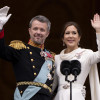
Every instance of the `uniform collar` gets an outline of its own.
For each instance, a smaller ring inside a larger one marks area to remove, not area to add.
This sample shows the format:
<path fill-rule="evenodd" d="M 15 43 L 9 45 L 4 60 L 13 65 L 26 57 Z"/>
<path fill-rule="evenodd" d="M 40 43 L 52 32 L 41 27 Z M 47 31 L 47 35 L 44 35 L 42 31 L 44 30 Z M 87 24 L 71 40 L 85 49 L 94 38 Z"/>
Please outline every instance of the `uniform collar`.
<path fill-rule="evenodd" d="M 44 48 L 44 44 L 39 45 L 34 43 L 30 38 L 28 44 L 35 47 L 39 48 L 43 50 Z"/>

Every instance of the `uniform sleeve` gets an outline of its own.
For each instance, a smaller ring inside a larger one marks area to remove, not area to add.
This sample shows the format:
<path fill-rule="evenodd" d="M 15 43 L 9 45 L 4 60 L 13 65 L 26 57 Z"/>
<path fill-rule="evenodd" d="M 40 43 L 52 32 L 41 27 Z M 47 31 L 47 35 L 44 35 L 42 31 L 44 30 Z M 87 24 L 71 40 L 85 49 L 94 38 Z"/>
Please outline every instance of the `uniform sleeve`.
<path fill-rule="evenodd" d="M 3 29 L 0 33 L 0 58 L 4 59 L 8 61 L 13 61 L 11 62 L 16 61 L 18 60 L 20 56 L 20 52 L 17 50 L 16 50 L 13 48 L 9 46 L 5 45 L 4 36 L 4 31 Z"/>

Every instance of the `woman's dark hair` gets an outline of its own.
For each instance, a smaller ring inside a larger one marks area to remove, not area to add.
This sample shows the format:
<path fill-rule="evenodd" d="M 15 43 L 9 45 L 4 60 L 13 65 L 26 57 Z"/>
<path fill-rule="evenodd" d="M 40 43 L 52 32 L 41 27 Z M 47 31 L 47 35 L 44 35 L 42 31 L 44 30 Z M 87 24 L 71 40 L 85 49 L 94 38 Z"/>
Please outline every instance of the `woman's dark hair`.
<path fill-rule="evenodd" d="M 81 37 L 82 34 L 79 26 L 76 22 L 67 22 L 64 26 L 61 36 L 62 39 L 64 36 L 65 31 L 68 26 L 72 26 L 72 25 L 76 28 L 79 35 Z"/>

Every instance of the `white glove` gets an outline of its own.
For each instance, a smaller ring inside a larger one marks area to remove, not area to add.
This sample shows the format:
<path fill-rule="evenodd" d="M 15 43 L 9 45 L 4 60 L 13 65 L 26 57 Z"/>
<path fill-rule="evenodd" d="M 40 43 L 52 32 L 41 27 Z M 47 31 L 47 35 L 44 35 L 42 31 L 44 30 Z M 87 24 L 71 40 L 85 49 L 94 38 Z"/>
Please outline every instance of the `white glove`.
<path fill-rule="evenodd" d="M 12 14 L 9 14 L 7 17 L 8 10 L 9 12 L 10 7 L 6 6 L 0 9 L 0 29 L 1 31 L 4 25 L 9 19 Z"/>

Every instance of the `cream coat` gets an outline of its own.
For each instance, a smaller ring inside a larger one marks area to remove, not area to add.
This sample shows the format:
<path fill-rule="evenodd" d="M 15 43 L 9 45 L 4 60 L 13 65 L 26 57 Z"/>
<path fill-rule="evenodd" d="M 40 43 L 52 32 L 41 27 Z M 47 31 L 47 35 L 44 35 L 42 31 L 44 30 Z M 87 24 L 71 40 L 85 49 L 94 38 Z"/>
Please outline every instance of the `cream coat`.
<path fill-rule="evenodd" d="M 65 81 L 65 77 L 60 71 L 60 65 L 63 60 L 76 60 L 80 61 L 81 65 L 81 72 L 78 76 L 76 81 L 72 84 L 73 88 L 72 95 L 73 95 L 72 97 L 73 99 L 71 100 L 85 100 L 84 91 L 84 84 L 88 75 L 90 76 L 90 82 L 91 90 L 91 94 L 92 100 L 100 100 L 100 95 L 99 97 L 100 89 L 99 79 L 98 75 L 97 68 L 96 64 L 99 62 L 100 62 L 100 34 L 97 34 L 97 38 L 98 50 L 97 52 L 93 52 L 93 51 L 89 49 L 85 49 L 79 48 L 67 54 L 64 54 L 64 50 L 62 50 L 60 54 L 55 56 L 55 63 L 56 69 L 55 78 L 56 76 L 54 84 L 55 85 L 54 88 L 56 85 L 58 83 L 58 91 L 56 96 L 54 100 L 70 100 L 70 92 L 69 83 Z M 64 89 L 63 86 L 65 86 L 66 84 L 67 88 L 68 89 Z M 69 78 L 71 79 L 72 77 L 70 74 Z M 57 78 L 58 80 L 58 82 L 57 82 Z"/>

